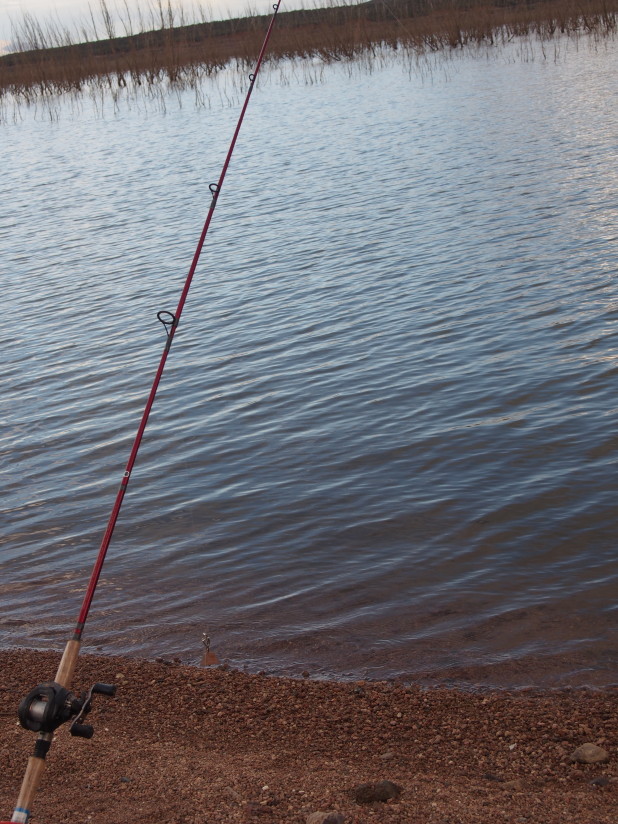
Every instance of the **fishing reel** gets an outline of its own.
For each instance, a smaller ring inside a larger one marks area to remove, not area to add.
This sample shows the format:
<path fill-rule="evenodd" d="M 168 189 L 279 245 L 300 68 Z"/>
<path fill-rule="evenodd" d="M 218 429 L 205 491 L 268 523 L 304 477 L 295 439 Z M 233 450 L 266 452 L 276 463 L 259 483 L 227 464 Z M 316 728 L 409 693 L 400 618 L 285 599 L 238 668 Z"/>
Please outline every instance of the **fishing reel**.
<path fill-rule="evenodd" d="M 95 734 L 92 725 L 80 723 L 90 710 L 94 693 L 113 697 L 116 692 L 116 686 L 97 682 L 84 694 L 77 696 L 56 682 L 47 682 L 39 685 L 29 692 L 21 702 L 18 709 L 19 722 L 25 729 L 42 733 L 52 733 L 64 723 L 73 719 L 69 729 L 71 735 L 89 739 Z"/>

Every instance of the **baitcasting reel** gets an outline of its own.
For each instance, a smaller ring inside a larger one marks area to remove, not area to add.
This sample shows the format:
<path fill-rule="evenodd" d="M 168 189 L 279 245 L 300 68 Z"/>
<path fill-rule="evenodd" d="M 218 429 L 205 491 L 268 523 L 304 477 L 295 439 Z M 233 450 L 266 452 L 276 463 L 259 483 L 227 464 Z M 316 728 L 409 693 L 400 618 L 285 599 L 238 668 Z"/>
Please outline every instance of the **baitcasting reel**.
<path fill-rule="evenodd" d="M 23 728 L 36 732 L 52 733 L 62 724 L 73 719 L 69 729 L 71 735 L 90 739 L 95 731 L 91 725 L 79 722 L 90 712 L 93 694 L 100 694 L 112 697 L 116 694 L 116 686 L 102 683 L 95 683 L 88 692 L 78 697 L 56 682 L 47 682 L 37 686 L 21 701 L 18 711 L 19 720 Z"/>

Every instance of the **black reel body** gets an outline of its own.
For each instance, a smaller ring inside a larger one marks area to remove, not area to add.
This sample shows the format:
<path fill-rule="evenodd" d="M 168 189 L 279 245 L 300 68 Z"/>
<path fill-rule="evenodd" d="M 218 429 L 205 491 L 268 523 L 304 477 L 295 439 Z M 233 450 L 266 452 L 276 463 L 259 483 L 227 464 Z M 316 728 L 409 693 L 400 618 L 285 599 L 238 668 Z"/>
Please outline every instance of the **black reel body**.
<path fill-rule="evenodd" d="M 52 733 L 65 722 L 73 719 L 70 728 L 71 735 L 90 739 L 95 731 L 90 724 L 79 723 L 91 709 L 92 698 L 94 694 L 103 694 L 111 697 L 115 695 L 116 685 L 98 683 L 94 684 L 87 693 L 78 697 L 56 682 L 46 682 L 37 686 L 26 695 L 19 705 L 18 712 L 20 724 L 26 729 L 41 733 Z"/>

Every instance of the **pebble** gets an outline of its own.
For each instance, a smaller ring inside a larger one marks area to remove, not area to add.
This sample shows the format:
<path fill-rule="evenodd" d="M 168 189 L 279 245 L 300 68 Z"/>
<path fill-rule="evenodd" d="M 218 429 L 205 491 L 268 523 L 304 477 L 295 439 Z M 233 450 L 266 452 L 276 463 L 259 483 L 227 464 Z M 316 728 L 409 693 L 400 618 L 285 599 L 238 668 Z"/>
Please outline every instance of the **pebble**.
<path fill-rule="evenodd" d="M 227 786 L 223 788 L 223 791 L 221 792 L 231 800 L 239 804 L 242 803 L 242 797 L 233 787 Z"/>
<path fill-rule="evenodd" d="M 502 782 L 503 780 L 501 777 L 493 773 L 489 772 L 488 772 L 483 775 L 484 780 L 485 779 L 491 781 Z"/>
<path fill-rule="evenodd" d="M 342 814 L 335 812 L 328 812 L 316 811 L 307 816 L 306 820 L 306 824 L 344 824 L 345 818 Z"/>
<path fill-rule="evenodd" d="M 258 802 L 248 802 L 243 809 L 244 814 L 249 817 L 271 817 L 274 813 L 271 808 Z"/>
<path fill-rule="evenodd" d="M 602 763 L 609 760 L 609 753 L 604 749 L 592 743 L 584 743 L 574 751 L 570 757 L 570 761 L 586 764 Z"/>
<path fill-rule="evenodd" d="M 402 791 L 400 786 L 388 780 L 384 780 L 374 783 L 368 783 L 357 786 L 353 791 L 353 795 L 356 802 L 360 804 L 368 804 L 376 802 L 385 802 L 391 799 L 398 798 Z"/>
<path fill-rule="evenodd" d="M 608 786 L 610 783 L 610 779 L 606 776 L 600 776 L 588 782 L 592 785 L 600 787 Z"/>

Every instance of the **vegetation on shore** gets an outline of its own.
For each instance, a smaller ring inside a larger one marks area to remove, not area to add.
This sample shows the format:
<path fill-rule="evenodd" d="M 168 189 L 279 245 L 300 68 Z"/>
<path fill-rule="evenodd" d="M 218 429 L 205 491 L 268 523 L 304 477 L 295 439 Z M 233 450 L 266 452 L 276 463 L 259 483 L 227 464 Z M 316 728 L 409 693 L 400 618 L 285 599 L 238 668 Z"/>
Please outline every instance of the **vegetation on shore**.
<path fill-rule="evenodd" d="M 100 0 L 104 33 L 110 37 L 76 44 L 71 33 L 51 24 L 46 28 L 28 16 L 13 37 L 19 51 L 0 57 L 0 103 L 3 97 L 26 103 L 58 94 L 83 92 L 88 88 L 118 88 L 126 85 L 152 87 L 162 83 L 178 87 L 193 86 L 205 75 L 214 75 L 232 61 L 243 68 L 252 66 L 263 38 L 269 17 L 262 15 L 219 21 L 186 22 L 185 16 L 159 1 L 158 14 L 147 19 L 158 27 L 135 34 L 131 18 L 124 24 L 125 36 L 114 38 L 115 28 L 105 0 Z M 357 5 L 341 4 L 331 7 L 280 12 L 268 55 L 270 62 L 293 58 L 318 58 L 324 62 L 347 60 L 381 49 L 403 49 L 415 55 L 462 48 L 472 45 L 502 43 L 519 36 L 532 35 L 544 39 L 583 32 L 606 35 L 617 31 L 618 0 L 424 0 L 371 0 Z"/>

